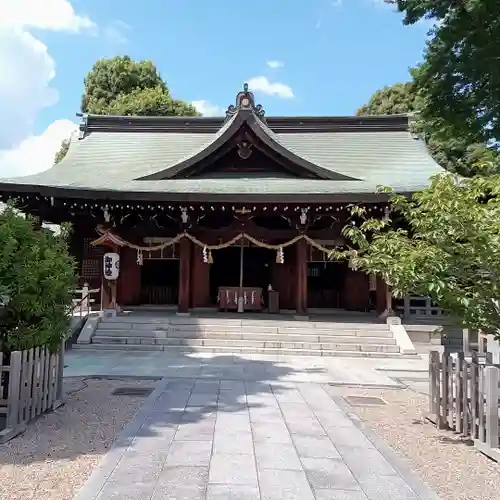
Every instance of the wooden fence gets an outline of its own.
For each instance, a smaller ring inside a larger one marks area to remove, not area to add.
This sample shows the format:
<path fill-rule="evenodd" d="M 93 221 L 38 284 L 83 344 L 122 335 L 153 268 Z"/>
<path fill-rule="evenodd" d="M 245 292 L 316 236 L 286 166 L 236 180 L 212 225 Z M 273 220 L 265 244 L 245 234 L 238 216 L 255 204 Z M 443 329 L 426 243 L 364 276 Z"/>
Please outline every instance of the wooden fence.
<path fill-rule="evenodd" d="M 442 429 L 448 429 L 472 439 L 477 449 L 500 463 L 499 422 L 499 398 L 500 366 L 491 364 L 491 357 L 487 355 L 483 357 L 474 352 L 471 357 L 465 357 L 463 353 L 452 354 L 446 351 L 440 357 L 438 351 L 431 351 L 429 362 L 429 419 Z"/>
<path fill-rule="evenodd" d="M 426 320 L 428 319 L 439 320 L 446 316 L 446 311 L 433 302 L 429 297 L 413 296 L 406 296 L 396 304 L 396 310 L 401 313 L 405 319 L 421 319 Z"/>
<path fill-rule="evenodd" d="M 8 365 L 2 363 L 3 356 L 0 352 L 0 443 L 6 442 L 25 430 L 27 423 L 43 413 L 58 408 L 62 403 L 62 389 L 64 361 L 64 348 L 60 349 L 60 353 L 52 354 L 44 347 L 15 352 L 10 353 L 10 361 Z"/>

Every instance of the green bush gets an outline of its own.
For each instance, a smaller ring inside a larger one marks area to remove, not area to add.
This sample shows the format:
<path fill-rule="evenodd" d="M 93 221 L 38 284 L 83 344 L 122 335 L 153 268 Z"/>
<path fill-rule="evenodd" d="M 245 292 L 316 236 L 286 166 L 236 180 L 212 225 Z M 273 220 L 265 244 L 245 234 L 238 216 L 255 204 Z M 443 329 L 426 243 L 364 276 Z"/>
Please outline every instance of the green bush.
<path fill-rule="evenodd" d="M 0 308 L 0 351 L 5 353 L 46 345 L 54 352 L 66 334 L 69 327 L 73 296 L 72 291 L 76 283 L 75 263 L 68 251 L 67 238 L 69 234 L 69 227 L 63 227 L 57 236 L 50 230 L 36 230 L 33 218 L 20 216 L 11 204 L 0 215 L 0 295 L 8 295 L 9 299 L 7 305 Z"/>

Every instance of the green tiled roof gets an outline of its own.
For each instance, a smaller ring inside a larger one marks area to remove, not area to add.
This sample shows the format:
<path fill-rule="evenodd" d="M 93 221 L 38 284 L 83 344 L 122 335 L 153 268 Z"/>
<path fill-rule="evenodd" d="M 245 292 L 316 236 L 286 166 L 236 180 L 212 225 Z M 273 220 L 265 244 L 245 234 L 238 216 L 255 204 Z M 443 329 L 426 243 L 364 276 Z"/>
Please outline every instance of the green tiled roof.
<path fill-rule="evenodd" d="M 267 118 L 267 124 L 260 124 L 270 138 L 297 157 L 325 172 L 330 173 L 329 179 L 337 177 L 342 180 L 228 178 L 208 179 L 195 178 L 158 180 L 138 180 L 167 170 L 196 155 L 201 154 L 231 127 L 236 115 L 224 123 L 215 119 L 132 118 L 88 117 L 88 127 L 84 139 L 75 134 L 72 138 L 68 154 L 59 164 L 44 172 L 24 177 L 1 180 L 0 191 L 13 190 L 16 185 L 35 192 L 39 187 L 106 192 L 111 196 L 116 192 L 185 194 L 200 195 L 226 195 L 255 194 L 278 195 L 343 195 L 357 193 L 375 193 L 378 185 L 389 186 L 399 192 L 411 192 L 427 186 L 429 177 L 443 171 L 430 156 L 423 141 L 413 138 L 407 129 L 407 119 L 403 117 L 351 118 Z"/>

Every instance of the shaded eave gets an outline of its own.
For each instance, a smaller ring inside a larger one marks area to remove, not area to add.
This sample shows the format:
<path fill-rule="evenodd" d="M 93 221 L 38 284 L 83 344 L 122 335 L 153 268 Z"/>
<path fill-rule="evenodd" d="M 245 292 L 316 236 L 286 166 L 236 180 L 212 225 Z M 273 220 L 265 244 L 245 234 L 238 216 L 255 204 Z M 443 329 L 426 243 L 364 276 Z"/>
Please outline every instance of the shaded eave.
<path fill-rule="evenodd" d="M 30 195 L 48 198 L 52 197 L 56 199 L 77 199 L 93 201 L 109 201 L 134 203 L 147 202 L 188 202 L 197 203 L 202 202 L 225 203 L 280 203 L 353 203 L 366 202 L 364 203 L 387 201 L 390 195 L 386 193 L 364 193 L 356 192 L 330 193 L 326 194 L 302 193 L 297 194 L 291 193 L 276 194 L 262 193 L 243 194 L 235 193 L 220 194 L 210 193 L 183 193 L 136 191 L 120 191 L 73 188 L 7 183 L 0 183 L 0 193 L 4 193 L 7 198 Z M 412 192 L 396 192 L 390 194 L 398 194 L 411 197 Z"/>
<path fill-rule="evenodd" d="M 297 155 L 284 147 L 270 136 L 263 127 L 260 119 L 256 116 L 252 110 L 239 110 L 225 131 L 202 150 L 190 157 L 180 162 L 161 171 L 137 179 L 135 180 L 141 181 L 162 180 L 174 178 L 182 172 L 192 167 L 205 160 L 222 148 L 236 135 L 243 125 L 247 125 L 260 141 L 267 147 L 271 149 L 277 154 L 308 172 L 312 173 L 320 179 L 342 181 L 354 181 L 358 179 L 334 172 L 312 163 L 305 159 Z"/>

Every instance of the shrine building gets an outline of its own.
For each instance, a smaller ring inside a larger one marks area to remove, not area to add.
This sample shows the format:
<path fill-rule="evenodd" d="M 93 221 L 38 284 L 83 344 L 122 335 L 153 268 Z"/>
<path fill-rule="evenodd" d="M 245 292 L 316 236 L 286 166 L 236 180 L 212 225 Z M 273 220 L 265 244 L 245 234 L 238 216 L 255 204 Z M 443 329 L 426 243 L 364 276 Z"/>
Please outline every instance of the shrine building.
<path fill-rule="evenodd" d="M 390 186 L 396 193 L 409 194 L 426 187 L 430 176 L 443 172 L 430 156 L 423 141 L 411 135 L 408 116 L 322 117 L 267 117 L 246 84 L 224 117 L 144 117 L 83 115 L 78 132 L 72 138 L 67 155 L 61 162 L 43 173 L 0 181 L 1 201 L 16 199 L 19 208 L 45 222 L 59 224 L 68 220 L 74 226 L 70 248 L 78 263 L 80 285 L 86 282 L 93 288 L 102 287 L 101 306 L 124 308 L 143 305 L 170 306 L 183 313 L 202 308 L 279 312 L 290 311 L 299 315 L 336 309 L 359 311 L 386 309 L 387 288 L 383 282 L 351 269 L 347 262 L 330 260 L 329 251 L 344 244 L 342 233 L 352 204 L 362 204 L 371 215 L 384 217 L 388 195 L 378 192 L 378 186 Z M 120 276 L 111 285 L 104 275 L 103 256 L 107 251 L 120 254 Z"/>

